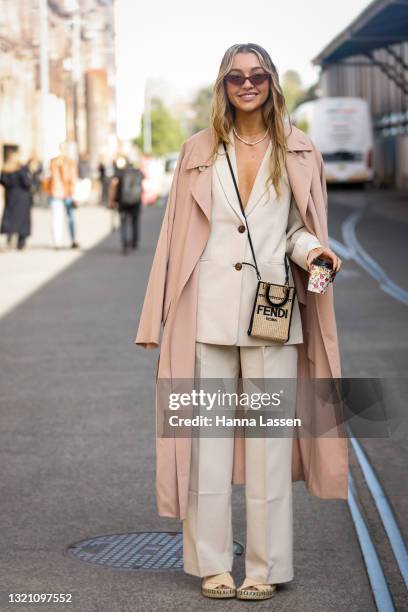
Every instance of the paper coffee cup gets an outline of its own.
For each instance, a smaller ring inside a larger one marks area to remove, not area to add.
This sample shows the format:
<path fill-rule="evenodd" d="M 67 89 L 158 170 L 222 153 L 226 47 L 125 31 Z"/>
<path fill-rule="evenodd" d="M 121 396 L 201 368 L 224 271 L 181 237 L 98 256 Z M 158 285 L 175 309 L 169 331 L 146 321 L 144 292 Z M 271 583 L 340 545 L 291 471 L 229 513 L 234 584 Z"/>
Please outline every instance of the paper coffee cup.
<path fill-rule="evenodd" d="M 309 274 L 308 291 L 323 294 L 326 292 L 329 285 L 334 279 L 335 273 L 332 268 L 332 262 L 321 258 L 315 258 L 312 262 Z"/>

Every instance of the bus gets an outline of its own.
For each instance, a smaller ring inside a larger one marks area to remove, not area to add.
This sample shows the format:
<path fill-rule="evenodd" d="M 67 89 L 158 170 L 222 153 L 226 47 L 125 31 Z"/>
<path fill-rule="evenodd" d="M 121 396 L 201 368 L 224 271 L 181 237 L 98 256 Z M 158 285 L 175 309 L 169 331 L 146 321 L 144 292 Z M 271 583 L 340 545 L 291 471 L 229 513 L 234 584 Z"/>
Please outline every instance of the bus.
<path fill-rule="evenodd" d="M 363 185 L 371 183 L 374 177 L 373 162 L 373 130 L 370 109 L 366 100 L 354 97 L 324 97 L 300 104 L 291 115 L 292 122 L 300 129 L 307 133 L 321 153 L 324 161 L 327 183 L 351 183 Z"/>

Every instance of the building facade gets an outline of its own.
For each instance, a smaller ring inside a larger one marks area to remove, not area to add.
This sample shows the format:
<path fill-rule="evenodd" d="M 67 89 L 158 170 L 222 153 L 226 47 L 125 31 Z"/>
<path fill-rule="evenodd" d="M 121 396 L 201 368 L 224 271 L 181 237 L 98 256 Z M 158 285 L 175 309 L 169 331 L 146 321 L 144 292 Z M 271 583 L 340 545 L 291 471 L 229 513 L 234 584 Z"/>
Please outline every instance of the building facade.
<path fill-rule="evenodd" d="M 35 156 L 39 159 L 48 158 L 56 153 L 60 142 L 67 141 L 76 155 L 88 158 L 94 171 L 102 158 L 114 155 L 116 148 L 114 20 L 114 0 L 3 0 L 0 15 L 0 155 L 3 160 L 9 145 L 18 145 L 24 158 Z M 44 73 L 41 69 L 41 56 L 46 57 L 47 83 L 44 89 Z M 47 36 L 44 42 L 44 26 Z"/>

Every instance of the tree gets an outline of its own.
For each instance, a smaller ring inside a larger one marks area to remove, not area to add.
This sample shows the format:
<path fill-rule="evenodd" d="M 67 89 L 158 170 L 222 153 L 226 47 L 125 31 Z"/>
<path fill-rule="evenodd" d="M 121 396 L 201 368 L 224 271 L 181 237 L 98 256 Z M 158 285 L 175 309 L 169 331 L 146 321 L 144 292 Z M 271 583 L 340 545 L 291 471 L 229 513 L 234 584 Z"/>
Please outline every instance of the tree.
<path fill-rule="evenodd" d="M 282 88 L 289 113 L 293 112 L 296 107 L 300 104 L 307 101 L 317 99 L 317 92 L 318 82 L 305 89 L 303 85 L 299 74 L 293 70 L 288 70 L 283 74 L 282 81 Z"/>
<path fill-rule="evenodd" d="M 182 128 L 180 121 L 173 116 L 164 105 L 161 99 L 157 98 L 152 98 L 151 103 L 151 127 L 152 149 L 152 154 L 159 156 L 171 152 L 179 150 L 183 141 L 185 140 L 185 134 Z M 133 142 L 142 150 L 144 150 L 144 128 L 145 114 L 143 114 L 141 120 L 141 134 Z"/>
<path fill-rule="evenodd" d="M 195 115 L 191 123 L 191 129 L 192 133 L 198 132 L 200 130 L 208 127 L 210 119 L 211 101 L 212 101 L 213 89 L 212 85 L 207 85 L 198 91 L 193 101 L 192 106 Z"/>
<path fill-rule="evenodd" d="M 297 71 L 293 70 L 288 70 L 283 74 L 282 79 L 282 88 L 289 113 L 291 113 L 297 105 L 302 97 L 303 91 L 302 82 L 300 76 Z"/>

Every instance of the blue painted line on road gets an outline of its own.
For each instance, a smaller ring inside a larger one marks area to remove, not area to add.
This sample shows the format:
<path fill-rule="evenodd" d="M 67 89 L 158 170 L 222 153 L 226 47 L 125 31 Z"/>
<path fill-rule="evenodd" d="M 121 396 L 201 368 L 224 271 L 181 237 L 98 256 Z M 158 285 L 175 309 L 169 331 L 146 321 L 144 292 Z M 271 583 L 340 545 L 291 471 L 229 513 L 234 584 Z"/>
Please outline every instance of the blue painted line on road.
<path fill-rule="evenodd" d="M 349 427 L 349 436 L 368 487 L 377 509 L 405 584 L 408 586 L 408 555 L 406 546 L 394 514 L 379 480 L 362 447 L 352 435 Z M 359 505 L 354 480 L 349 472 L 349 483 L 348 504 L 362 552 L 376 605 L 379 612 L 390 612 L 396 609 L 374 545 L 370 537 L 368 529 Z M 330 238 L 330 247 L 344 259 L 352 259 L 374 278 L 378 282 L 381 289 L 395 299 L 408 305 L 408 292 L 403 289 L 391 280 L 381 266 L 367 253 L 358 240 L 356 234 L 356 225 L 362 214 L 361 211 L 357 211 L 348 218 L 343 225 L 342 230 L 345 245 L 334 239 Z"/>
<path fill-rule="evenodd" d="M 373 543 L 370 537 L 368 529 L 358 504 L 358 497 L 356 491 L 354 480 L 350 472 L 349 475 L 348 504 L 355 528 L 367 571 L 374 599 L 379 612 L 394 612 L 396 609 L 375 548 Z"/>
<path fill-rule="evenodd" d="M 364 450 L 360 444 L 354 437 L 350 436 L 350 439 L 362 470 L 368 487 L 372 496 L 391 545 L 395 558 L 402 576 L 407 587 L 408 587 L 408 552 L 395 516 L 380 482 L 373 468 L 370 463 Z"/>
<path fill-rule="evenodd" d="M 408 292 L 392 281 L 383 269 L 369 254 L 362 246 L 357 238 L 355 229 L 358 221 L 362 215 L 362 211 L 356 211 L 349 216 L 343 224 L 342 229 L 343 237 L 350 257 L 371 275 L 374 279 L 378 281 L 381 289 L 395 299 L 407 305 L 408 305 Z"/>
<path fill-rule="evenodd" d="M 352 258 L 350 251 L 345 245 L 335 239 L 331 237 L 329 237 L 329 242 L 330 248 L 336 252 L 342 259 L 348 260 Z"/>

